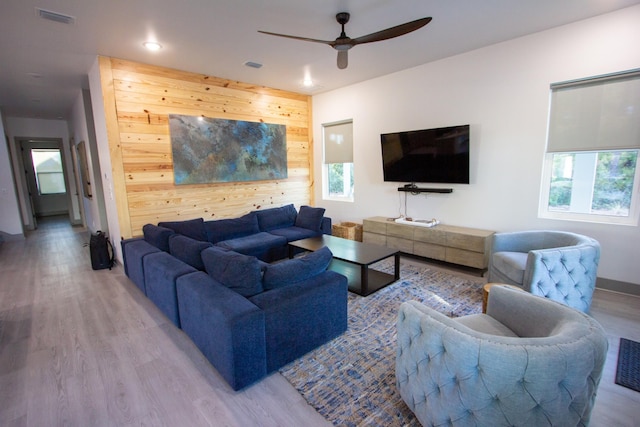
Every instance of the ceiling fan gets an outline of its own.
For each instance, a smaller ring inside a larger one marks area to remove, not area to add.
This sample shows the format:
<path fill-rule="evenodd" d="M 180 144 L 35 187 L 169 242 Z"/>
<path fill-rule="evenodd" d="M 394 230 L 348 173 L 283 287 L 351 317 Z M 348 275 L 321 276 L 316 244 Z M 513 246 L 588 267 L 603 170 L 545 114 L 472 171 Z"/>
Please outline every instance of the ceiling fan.
<path fill-rule="evenodd" d="M 385 40 L 397 37 L 414 31 L 428 24 L 433 18 L 427 17 L 406 23 L 353 39 L 347 36 L 344 29 L 345 25 L 350 19 L 350 14 L 346 12 L 341 12 L 336 15 L 337 22 L 343 27 L 340 36 L 333 41 L 329 41 L 303 37 L 281 34 L 259 30 L 260 33 L 299 40 L 325 44 L 329 45 L 338 51 L 337 62 L 338 69 L 345 69 L 348 64 L 348 50 L 357 45 L 367 43 Z"/>

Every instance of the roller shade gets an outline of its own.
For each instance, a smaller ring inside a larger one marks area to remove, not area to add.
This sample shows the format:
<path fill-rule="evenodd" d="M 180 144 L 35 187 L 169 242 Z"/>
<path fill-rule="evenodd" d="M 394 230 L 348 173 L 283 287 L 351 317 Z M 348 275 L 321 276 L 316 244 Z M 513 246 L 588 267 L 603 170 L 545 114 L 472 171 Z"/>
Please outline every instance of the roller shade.
<path fill-rule="evenodd" d="M 353 138 L 352 121 L 323 125 L 324 131 L 324 164 L 341 163 L 353 163 Z"/>
<path fill-rule="evenodd" d="M 617 149 L 640 149 L 640 69 L 631 71 L 576 81 L 551 84 L 551 101 L 547 152 L 599 151 Z"/>

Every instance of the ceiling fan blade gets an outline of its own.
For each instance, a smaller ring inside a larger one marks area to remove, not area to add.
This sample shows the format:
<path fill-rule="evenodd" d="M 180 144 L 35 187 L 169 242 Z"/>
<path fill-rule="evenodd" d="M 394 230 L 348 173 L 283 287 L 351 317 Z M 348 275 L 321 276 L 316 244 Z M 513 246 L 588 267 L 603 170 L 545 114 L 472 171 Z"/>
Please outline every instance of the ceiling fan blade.
<path fill-rule="evenodd" d="M 348 50 L 340 50 L 338 51 L 337 60 L 337 65 L 339 69 L 343 69 L 347 68 L 348 64 Z"/>
<path fill-rule="evenodd" d="M 264 31 L 258 30 L 259 33 L 275 36 L 293 39 L 298 40 L 306 41 L 331 45 L 335 42 L 333 41 L 328 41 L 310 38 L 295 36 L 275 33 Z"/>
<path fill-rule="evenodd" d="M 412 32 L 428 24 L 433 19 L 430 17 L 427 17 L 420 19 L 403 24 L 383 30 L 360 37 L 353 39 L 351 39 L 352 45 L 362 44 L 390 39 Z"/>

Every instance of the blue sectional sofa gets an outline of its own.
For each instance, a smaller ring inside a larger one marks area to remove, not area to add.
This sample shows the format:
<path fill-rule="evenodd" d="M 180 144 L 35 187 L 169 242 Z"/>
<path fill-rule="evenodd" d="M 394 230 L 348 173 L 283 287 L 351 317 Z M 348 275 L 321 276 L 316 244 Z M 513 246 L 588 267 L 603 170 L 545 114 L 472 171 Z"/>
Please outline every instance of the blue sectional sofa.
<path fill-rule="evenodd" d="M 238 390 L 250 385 L 295 359 L 344 332 L 347 327 L 347 278 L 327 269 L 333 254 L 326 248 L 300 257 L 274 262 L 288 257 L 287 242 L 320 234 L 331 230 L 331 220 L 324 217 L 324 210 L 302 206 L 297 213 L 292 204 L 283 207 L 256 211 L 239 218 L 212 221 L 194 220 L 148 224 L 143 227 L 143 237 L 124 240 L 122 246 L 126 274 L 167 317 L 174 324 L 185 332 L 233 389 Z"/>

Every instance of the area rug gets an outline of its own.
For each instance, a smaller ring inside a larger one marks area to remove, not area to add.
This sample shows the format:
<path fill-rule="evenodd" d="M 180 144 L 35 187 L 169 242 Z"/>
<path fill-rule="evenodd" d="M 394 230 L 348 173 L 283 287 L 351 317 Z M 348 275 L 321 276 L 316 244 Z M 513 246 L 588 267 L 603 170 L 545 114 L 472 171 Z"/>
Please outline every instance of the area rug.
<path fill-rule="evenodd" d="M 620 338 L 620 342 L 616 374 L 615 383 L 636 391 L 640 391 L 640 343 L 638 342 L 623 338 Z"/>
<path fill-rule="evenodd" d="M 482 286 L 486 281 L 479 277 L 477 279 L 458 276 L 434 269 L 402 263 L 400 280 L 367 297 L 362 297 L 349 292 L 348 301 L 348 330 L 341 336 L 282 368 L 280 372 L 320 414 L 335 425 L 346 426 L 420 426 L 413 414 L 402 400 L 395 385 L 396 319 L 400 304 L 405 301 L 416 300 L 445 314 L 454 317 L 482 312 Z M 392 263 L 384 261 L 375 265 L 376 269 L 390 273 L 394 270 Z"/>

